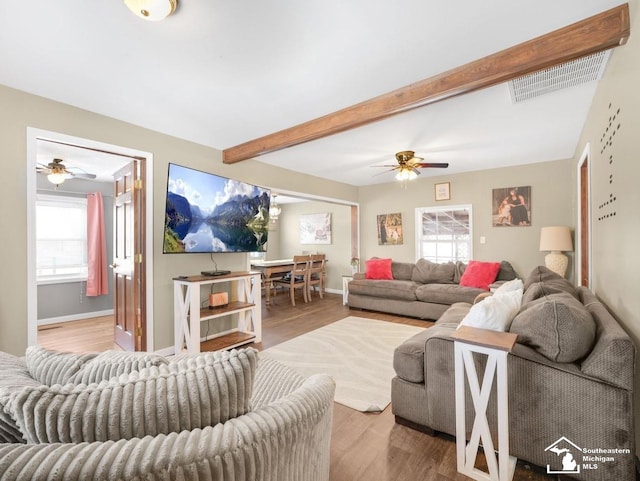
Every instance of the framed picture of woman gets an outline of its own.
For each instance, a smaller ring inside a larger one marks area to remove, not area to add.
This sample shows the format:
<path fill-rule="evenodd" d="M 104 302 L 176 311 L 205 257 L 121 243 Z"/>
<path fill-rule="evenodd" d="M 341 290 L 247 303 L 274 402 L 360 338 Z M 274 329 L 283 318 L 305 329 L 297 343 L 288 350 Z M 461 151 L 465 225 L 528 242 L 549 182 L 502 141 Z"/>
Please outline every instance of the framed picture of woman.
<path fill-rule="evenodd" d="M 402 213 L 394 213 L 392 214 L 383 214 L 377 216 L 378 238 L 378 245 L 399 245 L 403 244 Z"/>
<path fill-rule="evenodd" d="M 492 225 L 498 227 L 531 226 L 531 186 L 521 186 L 518 187 L 494 188 L 492 196 Z"/>

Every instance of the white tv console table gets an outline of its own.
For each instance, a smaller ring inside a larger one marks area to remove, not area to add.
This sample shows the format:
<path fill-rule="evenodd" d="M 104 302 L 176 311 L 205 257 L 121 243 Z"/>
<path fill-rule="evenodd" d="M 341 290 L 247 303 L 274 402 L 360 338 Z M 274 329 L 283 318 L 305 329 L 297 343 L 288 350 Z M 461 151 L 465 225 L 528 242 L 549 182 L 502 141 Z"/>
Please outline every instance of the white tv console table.
<path fill-rule="evenodd" d="M 255 272 L 232 272 L 225 275 L 209 277 L 200 275 L 174 278 L 174 350 L 176 354 L 185 351 L 189 353 L 197 353 L 201 351 L 200 322 L 225 317 L 237 313 L 237 328 L 213 336 L 211 340 L 206 340 L 201 344 L 207 351 L 228 349 L 252 342 L 261 342 L 262 335 L 261 328 L 261 283 L 260 274 Z M 226 305 L 214 308 L 202 307 L 203 301 L 201 294 L 201 287 L 219 283 L 231 284 L 229 296 L 230 302 Z"/>

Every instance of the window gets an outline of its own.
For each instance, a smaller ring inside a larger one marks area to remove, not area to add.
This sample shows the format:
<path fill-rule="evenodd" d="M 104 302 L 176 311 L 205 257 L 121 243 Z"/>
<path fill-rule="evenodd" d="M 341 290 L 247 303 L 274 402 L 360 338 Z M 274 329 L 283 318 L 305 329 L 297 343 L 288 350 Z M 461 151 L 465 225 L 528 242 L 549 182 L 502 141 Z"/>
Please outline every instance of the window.
<path fill-rule="evenodd" d="M 87 276 L 87 250 L 86 231 L 87 203 L 86 198 L 79 198 L 58 196 L 38 195 L 36 203 L 36 270 L 38 282 L 44 283 L 53 281 L 86 280 Z"/>
<path fill-rule="evenodd" d="M 423 258 L 436 263 L 463 261 L 468 262 L 472 257 L 472 227 L 471 223 L 472 213 L 471 204 L 462 206 L 430 207 L 416 209 L 416 255 L 417 259 Z"/>

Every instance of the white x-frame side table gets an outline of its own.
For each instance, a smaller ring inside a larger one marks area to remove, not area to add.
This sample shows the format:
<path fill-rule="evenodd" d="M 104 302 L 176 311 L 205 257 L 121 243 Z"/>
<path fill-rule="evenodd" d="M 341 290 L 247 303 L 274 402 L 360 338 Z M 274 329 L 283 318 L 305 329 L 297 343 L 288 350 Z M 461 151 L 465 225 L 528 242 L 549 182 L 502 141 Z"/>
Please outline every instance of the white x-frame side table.
<path fill-rule="evenodd" d="M 348 303 L 348 293 L 349 295 L 348 286 L 349 282 L 353 280 L 353 275 L 343 275 L 342 278 L 342 283 L 343 301 L 343 305 L 347 305 Z"/>
<path fill-rule="evenodd" d="M 513 477 L 517 459 L 509 454 L 508 387 L 507 358 L 517 339 L 517 334 L 493 331 L 466 326 L 462 326 L 451 336 L 454 340 L 455 360 L 456 445 L 457 451 L 457 471 L 478 481 L 510 481 Z M 498 437 L 497 456 L 487 417 L 487 409 L 494 378 L 496 382 L 497 406 L 497 431 Z M 474 408 L 475 416 L 469 442 L 466 441 L 466 421 L 465 378 L 467 379 Z M 486 355 L 486 366 L 481 385 L 474 363 L 474 353 Z M 482 444 L 489 473 L 476 469 L 475 464 L 480 444 Z"/>

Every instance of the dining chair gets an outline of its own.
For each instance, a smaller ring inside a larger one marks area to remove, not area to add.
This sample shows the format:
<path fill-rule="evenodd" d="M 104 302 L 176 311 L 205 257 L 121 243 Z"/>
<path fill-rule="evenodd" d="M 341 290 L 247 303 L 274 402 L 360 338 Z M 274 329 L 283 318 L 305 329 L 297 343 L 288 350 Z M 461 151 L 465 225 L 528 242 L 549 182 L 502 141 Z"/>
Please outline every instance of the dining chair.
<path fill-rule="evenodd" d="M 312 288 L 317 285 L 319 296 L 322 300 L 325 281 L 325 274 L 326 254 L 316 254 L 310 256 L 309 267 L 309 273 L 307 283 L 307 296 L 309 300 L 312 300 L 311 294 Z"/>
<path fill-rule="evenodd" d="M 266 291 L 268 288 L 271 296 L 275 296 L 277 293 L 277 287 L 275 281 L 283 278 L 283 274 L 272 275 L 268 277 L 263 273 L 261 273 L 261 289 Z"/>
<path fill-rule="evenodd" d="M 301 289 L 303 294 L 304 302 L 308 303 L 307 288 L 307 283 L 309 271 L 309 256 L 293 256 L 293 264 L 291 272 L 286 274 L 283 278 L 275 280 L 274 284 L 281 285 L 286 288 L 288 285 L 291 303 L 295 307 L 295 289 Z"/>

